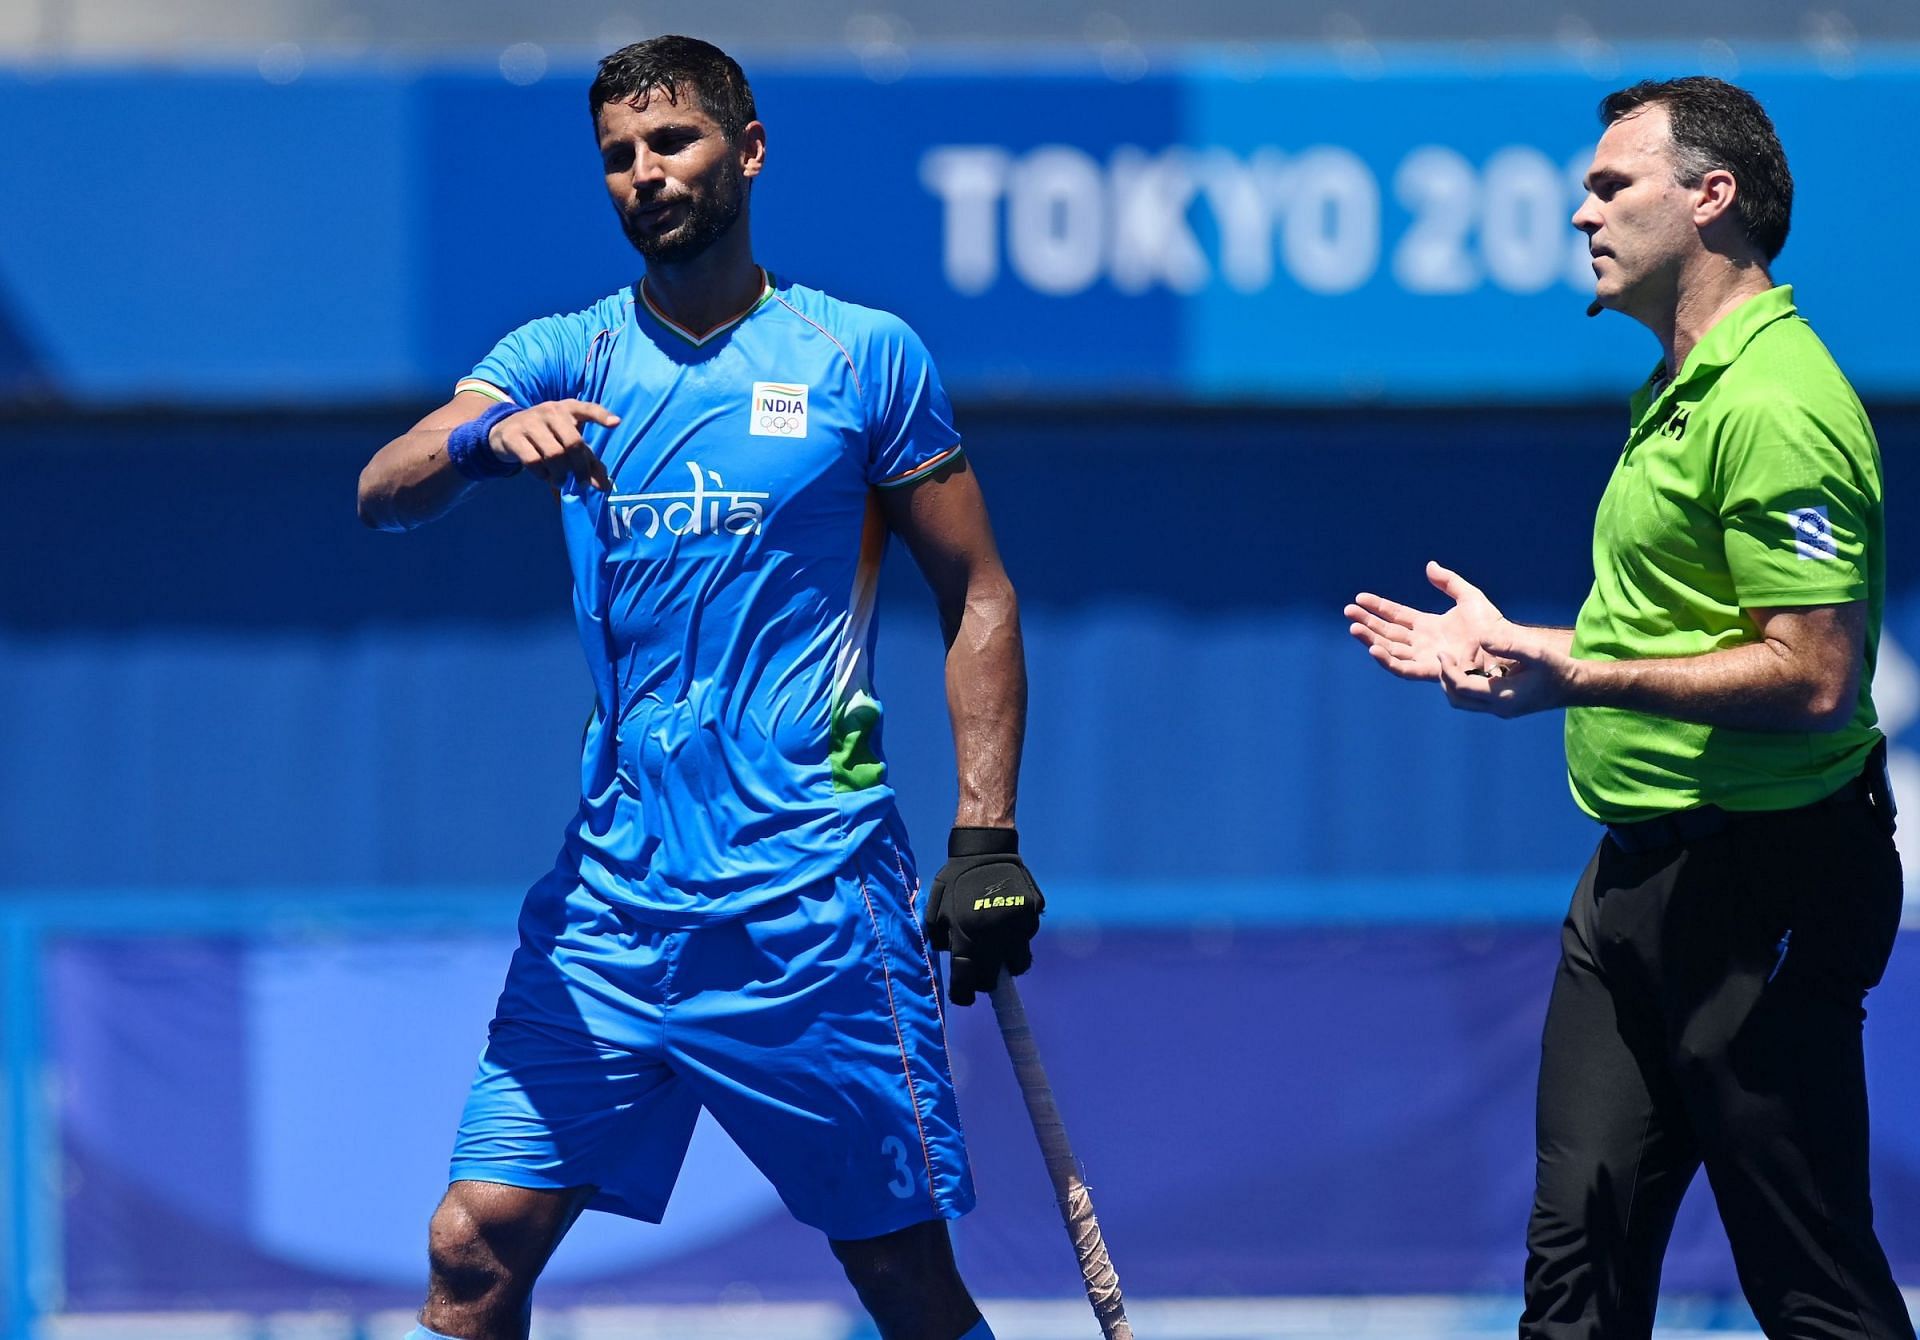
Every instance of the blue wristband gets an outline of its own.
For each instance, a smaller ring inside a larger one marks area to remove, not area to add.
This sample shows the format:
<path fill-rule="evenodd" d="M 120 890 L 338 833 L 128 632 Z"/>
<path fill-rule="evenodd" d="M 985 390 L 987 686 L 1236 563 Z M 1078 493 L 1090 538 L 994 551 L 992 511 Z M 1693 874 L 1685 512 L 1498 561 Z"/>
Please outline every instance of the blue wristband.
<path fill-rule="evenodd" d="M 476 481 L 508 477 L 518 473 L 522 467 L 518 461 L 503 460 L 489 447 L 488 440 L 492 428 L 505 418 L 519 411 L 521 407 L 508 401 L 493 405 L 476 418 L 454 427 L 448 434 L 448 460 L 464 478 Z"/>

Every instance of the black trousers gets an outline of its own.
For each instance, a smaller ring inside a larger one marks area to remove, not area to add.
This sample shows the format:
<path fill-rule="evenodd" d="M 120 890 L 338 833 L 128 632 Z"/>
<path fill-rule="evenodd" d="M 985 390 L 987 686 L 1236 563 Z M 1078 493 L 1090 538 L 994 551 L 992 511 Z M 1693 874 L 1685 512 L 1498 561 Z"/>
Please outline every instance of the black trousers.
<path fill-rule="evenodd" d="M 1704 1164 L 1746 1296 L 1768 1337 L 1912 1340 L 1915 1334 L 1873 1228 L 1868 1169 L 1868 1118 L 1862 1050 L 1865 993 L 1880 980 L 1901 918 L 1901 871 L 1885 812 L 1862 800 L 1738 819 L 1720 833 L 1676 846 L 1630 853 L 1605 837 L 1578 885 L 1567 921 L 1544 1033 L 1537 1113 L 1537 1188 L 1529 1230 L 1522 1340 L 1643 1340 L 1651 1334 L 1665 1250 L 1684 1191 Z"/>

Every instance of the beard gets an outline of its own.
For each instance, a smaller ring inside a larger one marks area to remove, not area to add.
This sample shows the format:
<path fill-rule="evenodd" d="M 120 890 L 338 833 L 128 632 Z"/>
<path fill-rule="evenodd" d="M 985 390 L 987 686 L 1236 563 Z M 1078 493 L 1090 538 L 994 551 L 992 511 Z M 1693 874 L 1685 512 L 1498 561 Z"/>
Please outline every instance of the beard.
<path fill-rule="evenodd" d="M 686 201 L 686 215 L 679 225 L 665 232 L 647 232 L 623 211 L 621 215 L 622 227 L 630 243 L 649 264 L 684 264 L 697 258 L 732 227 L 741 213 L 745 196 L 744 178 L 736 166 L 730 163 L 716 176 L 710 191 L 678 197 Z"/>

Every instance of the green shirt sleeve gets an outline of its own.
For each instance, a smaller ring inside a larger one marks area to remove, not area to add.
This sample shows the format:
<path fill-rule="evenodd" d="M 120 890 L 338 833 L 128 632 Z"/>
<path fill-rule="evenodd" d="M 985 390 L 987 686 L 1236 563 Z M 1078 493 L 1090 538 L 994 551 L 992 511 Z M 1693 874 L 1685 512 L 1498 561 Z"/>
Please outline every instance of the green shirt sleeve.
<path fill-rule="evenodd" d="M 1868 484 L 1872 444 L 1848 442 L 1849 434 L 1786 396 L 1736 407 L 1722 420 L 1716 474 L 1727 564 L 1741 608 L 1789 607 L 1847 602 L 1867 598 L 1872 499 Z"/>

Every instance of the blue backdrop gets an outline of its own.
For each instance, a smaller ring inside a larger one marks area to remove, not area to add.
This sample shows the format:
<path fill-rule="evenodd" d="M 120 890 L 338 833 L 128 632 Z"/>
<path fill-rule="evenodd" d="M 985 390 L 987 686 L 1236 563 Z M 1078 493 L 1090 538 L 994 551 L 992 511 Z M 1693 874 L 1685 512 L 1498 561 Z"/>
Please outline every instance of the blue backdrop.
<path fill-rule="evenodd" d="M 907 316 L 962 396 L 1129 405 L 1144 401 L 1481 402 L 1611 396 L 1655 361 L 1624 319 L 1579 320 L 1592 284 L 1583 241 L 1570 226 L 1603 92 L 1635 78 L 1696 72 L 1698 49 L 1628 48 L 1616 69 L 1595 73 L 1549 48 L 1397 49 L 1359 63 L 1288 49 L 1170 59 L 1132 83 L 1074 63 L 935 63 L 890 84 L 847 70 L 746 56 L 770 135 L 770 167 L 754 191 L 761 258 L 780 272 Z M 318 63 L 292 84 L 268 84 L 253 70 L 0 71 L 0 178 L 19 186 L 0 195 L 0 392 L 119 404 L 328 404 L 443 392 L 506 330 L 540 313 L 584 308 L 638 271 L 606 203 L 583 101 L 590 65 L 574 62 L 523 88 L 488 70 Z M 1799 180 L 1794 234 L 1780 266 L 1863 390 L 1886 397 L 1920 391 L 1920 334 L 1877 294 L 1920 200 L 1913 181 L 1883 171 L 1883 128 L 1920 117 L 1920 55 L 1898 46 L 1837 68 L 1765 47 L 1738 73 L 1772 108 Z M 98 191 L 102 146 L 114 145 L 112 193 Z"/>
<path fill-rule="evenodd" d="M 1023 604 L 1034 694 L 1021 808 L 1024 844 L 1053 904 L 1029 995 L 1130 1285 L 1151 1294 L 1512 1288 L 1527 1192 L 1532 1051 L 1566 890 L 1596 834 L 1565 797 L 1556 720 L 1470 719 L 1376 671 L 1345 635 L 1339 608 L 1359 588 L 1419 599 L 1425 559 L 1448 561 L 1522 618 L 1568 620 L 1586 588 L 1588 524 L 1653 345 L 1622 320 L 1583 321 L 1571 183 L 1599 93 L 1633 75 L 1683 70 L 1683 55 L 1649 50 L 1604 81 L 1539 52 L 1338 64 L 1279 51 L 1188 63 L 1130 84 L 1079 67 L 929 70 L 896 84 L 751 62 L 775 147 L 755 205 L 768 262 L 914 321 L 949 378 Z M 634 269 L 601 196 L 577 77 L 513 88 L 487 72 L 347 65 L 279 86 L 231 72 L 0 73 L 0 226 L 0 536 L 0 910 L 7 1283 L 72 1307 L 372 1307 L 413 1302 L 422 1222 L 509 938 L 515 887 L 546 867 L 574 798 L 578 730 L 588 702 L 551 503 L 524 481 L 494 486 L 442 523 L 407 538 L 365 533 L 351 514 L 357 469 L 520 319 L 589 302 Z M 1744 73 L 1776 111 L 1803 189 L 1781 275 L 1878 407 L 1895 547 L 1878 697 L 1908 794 L 1920 794 L 1920 765 L 1903 738 L 1920 698 L 1903 644 L 1920 637 L 1920 559 L 1899 540 L 1920 496 L 1904 465 L 1920 434 L 1920 339 L 1880 295 L 1914 192 L 1860 127 L 1907 124 L 1920 109 L 1910 53 L 1834 71 L 1764 61 Z M 587 1228 L 556 1265 L 556 1297 L 714 1298 L 744 1280 L 771 1296 L 843 1296 L 833 1266 L 722 1143 L 705 1144 L 661 1233 Z M 975 1014 L 958 1021 L 962 1097 L 986 1196 L 960 1247 L 983 1292 L 1067 1293 L 1073 1276 L 990 1034 Z M 918 577 L 896 556 L 884 580 L 879 671 L 894 778 L 921 849 L 936 852 L 954 794 L 935 622 Z M 1920 1135 L 1884 1115 L 1877 1132 L 1882 1221 L 1904 1277 L 1920 1277 Z M 1883 1115 L 1912 1105 L 1920 1072 L 1901 1040 L 1920 1011 L 1907 944 L 1874 1008 L 1873 1082 Z M 1726 1292 L 1734 1280 L 1704 1203 L 1678 1235 L 1671 1284 Z M 114 157 L 112 204 L 98 208 L 101 150 L 132 126 L 148 148 Z M 468 184 L 482 167 L 512 181 L 477 210 Z"/>

